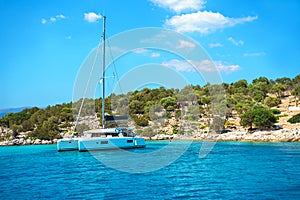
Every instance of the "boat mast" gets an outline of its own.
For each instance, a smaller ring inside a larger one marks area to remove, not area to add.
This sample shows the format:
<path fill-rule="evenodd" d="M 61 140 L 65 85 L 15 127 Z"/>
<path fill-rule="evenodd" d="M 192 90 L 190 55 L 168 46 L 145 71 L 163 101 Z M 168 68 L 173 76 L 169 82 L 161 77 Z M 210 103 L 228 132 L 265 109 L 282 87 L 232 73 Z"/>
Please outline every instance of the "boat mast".
<path fill-rule="evenodd" d="M 102 128 L 105 128 L 105 41 L 106 37 L 105 39 L 106 33 L 106 16 L 103 16 L 103 36 L 102 34 L 103 40 L 103 46 L 102 69 L 102 96 L 103 94 L 102 99 Z"/>

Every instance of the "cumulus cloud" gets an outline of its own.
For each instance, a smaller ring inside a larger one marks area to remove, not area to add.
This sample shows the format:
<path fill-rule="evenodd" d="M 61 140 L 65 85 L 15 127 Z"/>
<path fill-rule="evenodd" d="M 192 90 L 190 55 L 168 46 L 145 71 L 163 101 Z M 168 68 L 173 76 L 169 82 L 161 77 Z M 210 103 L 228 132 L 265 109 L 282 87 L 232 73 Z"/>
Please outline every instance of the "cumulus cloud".
<path fill-rule="evenodd" d="M 53 17 L 53 16 L 48 19 L 42 18 L 41 22 L 42 24 L 53 23 L 57 21 L 62 19 L 66 19 L 66 17 L 62 14 L 58 14 L 60 15 L 57 15 Z"/>
<path fill-rule="evenodd" d="M 56 18 L 55 17 L 51 17 L 50 20 L 51 22 L 55 22 L 56 20 Z"/>
<path fill-rule="evenodd" d="M 244 41 L 240 40 L 238 40 L 238 41 L 231 37 L 229 37 L 228 40 L 229 41 L 236 46 L 239 46 L 244 44 Z"/>
<path fill-rule="evenodd" d="M 184 40 L 179 40 L 179 45 L 176 46 L 177 49 L 187 48 L 191 49 L 195 48 L 195 44 L 191 42 Z"/>
<path fill-rule="evenodd" d="M 240 69 L 240 66 L 238 65 L 234 65 L 220 61 L 202 60 L 204 61 L 194 61 L 190 60 L 184 61 L 176 59 L 175 59 L 165 62 L 162 63 L 163 66 L 173 68 L 177 71 L 182 72 L 195 72 L 196 70 L 208 72 L 213 72 L 218 71 L 226 73 L 231 73 Z"/>
<path fill-rule="evenodd" d="M 224 46 L 220 43 L 213 43 L 209 44 L 210 49 L 211 48 L 220 47 Z"/>
<path fill-rule="evenodd" d="M 148 52 L 148 50 L 144 48 L 139 48 L 135 49 L 131 52 L 138 54 L 143 54 Z"/>
<path fill-rule="evenodd" d="M 60 14 L 55 16 L 57 17 L 55 18 L 60 19 L 65 19 L 66 17 L 64 15 Z"/>
<path fill-rule="evenodd" d="M 218 70 L 225 73 L 231 73 L 240 69 L 240 66 L 238 65 L 234 65 L 227 63 L 225 63 L 221 61 L 214 61 L 215 64 Z"/>
<path fill-rule="evenodd" d="M 43 18 L 41 21 L 42 24 L 46 24 L 47 22 L 47 20 Z"/>
<path fill-rule="evenodd" d="M 84 19 L 89 22 L 92 23 L 97 21 L 97 20 L 102 18 L 102 15 L 94 13 L 95 12 L 90 12 L 88 13 L 84 13 Z"/>
<path fill-rule="evenodd" d="M 174 16 L 167 20 L 166 19 L 166 24 L 167 26 L 172 28 L 179 32 L 198 32 L 202 34 L 208 34 L 214 32 L 219 29 L 223 29 L 227 27 L 231 27 L 237 25 L 237 24 L 241 24 L 255 20 L 259 17 L 255 16 L 251 16 L 240 18 L 233 18 L 227 17 L 219 13 L 216 13 L 208 11 L 198 11 L 198 12 Z"/>
<path fill-rule="evenodd" d="M 176 59 L 171 59 L 173 60 L 167 61 L 162 63 L 163 66 L 173 68 L 177 71 L 180 72 L 193 72 L 197 71 L 195 69 L 191 63 L 187 61 L 183 61 Z"/>
<path fill-rule="evenodd" d="M 203 8 L 206 2 L 205 0 L 149 0 L 152 2 L 156 5 L 160 7 L 169 9 L 176 12 L 176 13 L 180 13 L 184 11 L 195 11 L 200 9 Z"/>
<path fill-rule="evenodd" d="M 256 52 L 254 53 L 244 53 L 243 56 L 248 57 L 264 56 L 267 54 L 263 52 Z"/>
<path fill-rule="evenodd" d="M 155 52 L 154 51 L 151 55 L 152 58 L 159 57 L 160 57 L 160 53 Z"/>

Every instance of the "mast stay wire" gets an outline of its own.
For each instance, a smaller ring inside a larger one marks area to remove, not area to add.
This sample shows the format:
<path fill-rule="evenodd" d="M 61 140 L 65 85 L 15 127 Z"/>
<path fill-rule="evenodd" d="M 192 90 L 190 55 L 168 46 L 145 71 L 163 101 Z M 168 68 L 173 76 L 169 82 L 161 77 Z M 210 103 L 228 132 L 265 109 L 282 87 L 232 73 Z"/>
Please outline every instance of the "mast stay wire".
<path fill-rule="evenodd" d="M 118 73 L 116 69 L 116 66 L 114 57 L 112 53 L 111 46 L 109 42 L 109 40 L 107 40 L 107 46 L 108 44 L 110 54 L 112 61 L 113 68 L 117 79 L 117 84 L 120 90 L 121 94 L 123 94 L 123 92 L 119 79 L 120 81 Z"/>
<path fill-rule="evenodd" d="M 85 99 L 86 94 L 89 86 L 90 82 L 94 69 L 94 68 L 96 64 L 99 52 L 99 50 L 101 46 L 102 39 L 101 38 L 97 46 L 96 51 L 96 52 L 93 62 L 89 76 L 89 78 L 85 88 L 82 100 L 79 110 L 76 120 L 74 128 L 74 132 L 75 131 L 78 124 L 80 115 L 82 110 Z"/>

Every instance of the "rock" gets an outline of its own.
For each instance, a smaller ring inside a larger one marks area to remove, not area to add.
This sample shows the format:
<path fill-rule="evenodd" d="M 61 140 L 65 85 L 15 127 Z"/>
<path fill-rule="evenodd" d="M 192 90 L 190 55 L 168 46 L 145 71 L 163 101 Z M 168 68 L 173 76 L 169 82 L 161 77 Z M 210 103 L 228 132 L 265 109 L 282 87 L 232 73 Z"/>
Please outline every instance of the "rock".
<path fill-rule="evenodd" d="M 20 143 L 19 139 L 13 139 L 12 141 L 13 145 L 19 145 Z"/>
<path fill-rule="evenodd" d="M 43 142 L 39 139 L 36 139 L 33 144 L 41 144 Z"/>
<path fill-rule="evenodd" d="M 19 144 L 23 144 L 25 140 L 23 139 L 25 138 L 20 138 L 19 140 Z"/>

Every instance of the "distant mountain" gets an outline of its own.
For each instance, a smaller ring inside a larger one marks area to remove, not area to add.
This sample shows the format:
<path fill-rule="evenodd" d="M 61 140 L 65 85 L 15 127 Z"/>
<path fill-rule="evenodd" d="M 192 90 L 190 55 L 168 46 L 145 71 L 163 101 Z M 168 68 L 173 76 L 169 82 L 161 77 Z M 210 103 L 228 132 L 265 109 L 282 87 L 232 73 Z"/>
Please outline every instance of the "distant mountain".
<path fill-rule="evenodd" d="M 27 108 L 31 108 L 32 107 L 24 106 L 26 107 L 12 108 L 8 108 L 0 109 L 0 118 L 7 114 L 8 113 L 15 113 L 20 112 L 25 109 Z"/>

